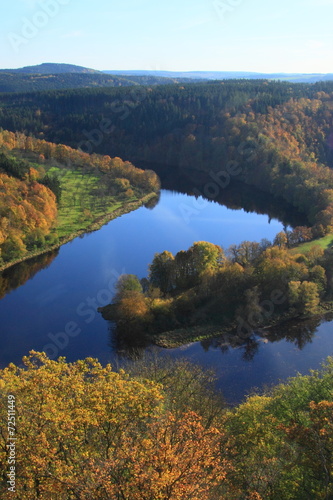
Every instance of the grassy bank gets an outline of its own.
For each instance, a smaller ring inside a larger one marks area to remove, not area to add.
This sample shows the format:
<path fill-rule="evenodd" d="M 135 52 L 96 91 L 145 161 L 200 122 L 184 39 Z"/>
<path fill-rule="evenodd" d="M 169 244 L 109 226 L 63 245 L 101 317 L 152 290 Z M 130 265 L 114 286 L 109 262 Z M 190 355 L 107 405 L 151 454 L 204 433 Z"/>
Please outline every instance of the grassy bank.
<path fill-rule="evenodd" d="M 129 162 L 117 157 L 90 155 L 61 144 L 49 143 L 32 138 L 3 131 L 0 135 L 0 180 L 2 196 L 0 200 L 0 272 L 15 264 L 55 249 L 85 232 L 95 230 L 112 219 L 137 208 L 154 197 L 160 188 L 160 181 L 155 173 L 137 168 Z"/>
<path fill-rule="evenodd" d="M 304 254 L 310 251 L 314 246 L 318 246 L 325 250 L 333 245 L 333 234 L 331 233 L 325 236 L 325 237 L 308 242 L 302 244 L 293 249 L 292 250 L 293 253 L 304 253 Z"/>
<path fill-rule="evenodd" d="M 79 211 L 76 217 L 68 210 L 62 214 L 62 223 L 59 227 L 59 232 L 61 235 L 58 243 L 44 247 L 35 251 L 27 252 L 22 258 L 7 262 L 0 267 L 0 272 L 1 272 L 19 263 L 57 249 L 81 235 L 85 233 L 95 231 L 99 229 L 105 224 L 112 220 L 125 214 L 135 210 L 143 205 L 156 196 L 156 193 L 149 193 L 141 198 L 130 201 L 126 201 L 114 203 L 112 206 L 104 207 L 104 214 L 97 216 L 93 220 L 80 218 Z M 70 225 L 70 218 L 73 222 L 73 226 Z"/>
<path fill-rule="evenodd" d="M 96 173 L 88 173 L 81 170 L 67 169 L 56 167 L 51 167 L 48 171 L 48 173 L 57 175 L 61 180 L 62 193 L 60 203 L 58 209 L 58 216 L 57 233 L 60 239 L 68 237 L 74 233 L 86 230 L 98 219 L 113 213 L 116 210 L 129 203 L 138 201 L 138 197 L 134 196 L 127 198 L 122 194 L 111 196 L 101 192 L 100 184 L 101 176 Z"/>

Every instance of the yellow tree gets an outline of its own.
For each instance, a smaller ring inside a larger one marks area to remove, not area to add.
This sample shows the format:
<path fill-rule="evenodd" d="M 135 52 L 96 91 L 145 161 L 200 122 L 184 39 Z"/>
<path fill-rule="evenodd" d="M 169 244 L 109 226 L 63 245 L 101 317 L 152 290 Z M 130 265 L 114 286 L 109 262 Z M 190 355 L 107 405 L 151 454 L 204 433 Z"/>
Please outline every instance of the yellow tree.
<path fill-rule="evenodd" d="M 12 364 L 0 372 L 0 394 L 1 398 L 0 415 L 1 428 L 0 437 L 0 463 L 2 474 L 0 485 L 0 498 L 4 500 L 108 500 L 112 498 L 126 500 L 208 500 L 210 490 L 224 481 L 229 465 L 221 453 L 221 431 L 206 425 L 196 413 L 188 412 L 175 416 L 167 410 L 167 401 L 159 384 L 143 379 L 130 378 L 124 371 L 113 372 L 110 365 L 103 367 L 92 358 L 68 364 L 63 357 L 53 362 L 45 354 L 32 352 L 24 360 L 24 369 Z M 7 477 L 8 461 L 11 450 L 7 446 L 9 441 L 8 426 L 8 401 L 14 401 L 15 423 L 15 491 L 8 491 Z"/>
<path fill-rule="evenodd" d="M 84 500 L 119 498 L 123 500 L 204 500 L 209 498 L 209 492 L 225 480 L 227 471 L 230 467 L 226 460 L 222 458 L 220 444 L 222 435 L 216 428 L 207 429 L 203 426 L 200 418 L 193 412 L 188 412 L 177 420 L 171 413 L 150 424 L 145 435 L 139 440 L 131 434 L 124 435 L 116 454 L 109 460 L 95 465 L 94 482 L 101 496 L 91 495 L 89 483 L 86 492 L 83 486 L 81 490 Z M 221 500 L 227 497 L 219 496 Z"/>
<path fill-rule="evenodd" d="M 29 500 L 34 498 L 65 500 L 77 498 L 76 493 L 82 480 L 82 475 L 89 472 L 88 460 L 105 460 L 117 452 L 119 437 L 131 431 L 140 435 L 146 424 L 154 415 L 158 416 L 163 398 L 156 383 L 130 380 L 124 372 L 115 373 L 108 364 L 104 369 L 96 360 L 90 358 L 68 365 L 63 357 L 56 361 L 49 360 L 44 354 L 32 352 L 30 356 L 24 359 L 25 368 L 19 368 L 12 364 L 0 373 L 1 406 L 0 411 L 1 430 L 0 437 L 0 463 L 3 476 L 0 493 L 2 499 Z M 14 395 L 16 406 L 16 493 L 9 492 L 6 483 L 6 473 L 8 466 L 7 395 Z"/>

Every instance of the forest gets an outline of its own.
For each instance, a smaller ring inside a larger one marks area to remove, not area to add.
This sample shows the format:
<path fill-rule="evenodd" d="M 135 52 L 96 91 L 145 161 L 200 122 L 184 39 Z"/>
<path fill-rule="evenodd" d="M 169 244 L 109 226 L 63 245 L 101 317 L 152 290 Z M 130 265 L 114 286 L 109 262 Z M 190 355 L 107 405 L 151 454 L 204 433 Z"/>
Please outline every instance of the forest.
<path fill-rule="evenodd" d="M 3 237 L 2 248 L 3 262 L 22 255 L 32 247 L 43 246 L 48 238 L 64 238 L 72 228 L 79 230 L 104 210 L 108 197 L 119 195 L 128 201 L 159 190 L 159 181 L 154 171 L 137 169 L 128 161 L 121 160 L 118 154 L 145 168 L 157 164 L 204 173 L 212 179 L 204 187 L 204 195 L 212 200 L 231 181 L 237 181 L 283 201 L 302 215 L 306 222 L 276 235 L 274 241 L 244 242 L 238 247 L 233 246 L 226 250 L 206 242 L 198 242 L 174 256 L 166 250 L 154 258 L 144 283 L 131 275 L 119 283 L 119 292 L 111 305 L 103 309 L 104 318 L 117 320 L 117 328 L 123 337 L 130 333 L 132 337 L 158 336 L 157 342 L 170 346 L 173 342 L 171 336 L 161 334 L 210 323 L 222 326 L 236 325 L 252 311 L 252 327 L 264 324 L 280 318 L 314 315 L 331 308 L 332 292 L 333 170 L 333 83 L 300 84 L 263 80 L 225 80 L 199 83 L 100 89 L 80 89 L 18 94 L 0 94 L 0 123 L 12 132 L 1 131 L 0 141 L 10 153 L 19 147 L 53 168 L 28 168 L 27 159 L 15 160 L 2 156 L 4 181 L 13 193 L 11 204 L 16 205 L 22 193 L 22 183 L 46 193 L 56 197 L 47 221 L 33 222 L 34 230 L 26 226 L 26 235 L 19 228 L 25 215 L 21 205 Z M 279 290 L 285 299 L 282 304 L 274 304 L 274 313 L 262 311 L 260 304 L 268 299 L 272 289 Z M 66 185 L 79 186 L 78 171 L 84 183 L 79 195 L 73 190 L 61 193 L 59 164 L 67 167 Z M 56 212 L 63 204 L 63 210 L 58 217 L 60 224 L 56 232 Z M 25 203 L 34 204 L 28 188 Z M 2 223 L 12 219 L 3 216 Z"/>
<path fill-rule="evenodd" d="M 130 162 L 125 162 L 119 158 L 84 153 L 64 145 L 51 143 L 21 134 L 0 130 L 0 268 L 22 259 L 55 248 L 84 231 L 97 228 L 99 222 L 103 223 L 127 209 L 136 208 L 135 202 L 159 191 L 159 179 L 154 172 L 135 168 Z"/>
<path fill-rule="evenodd" d="M 0 372 L 0 422 L 13 422 L 14 427 L 5 425 L 0 436 L 1 498 L 19 500 L 108 500 L 112 498 L 126 500 L 218 500 L 330 500 L 333 494 L 332 472 L 333 428 L 332 409 L 333 361 L 330 357 L 321 369 L 304 376 L 299 375 L 262 393 L 253 394 L 237 407 L 229 408 L 215 387 L 214 374 L 184 360 L 172 361 L 152 356 L 125 369 L 115 370 L 109 365 L 103 367 L 97 360 L 89 358 L 69 364 L 64 357 L 52 362 L 45 354 L 32 351 L 19 366 L 11 364 Z M 11 476 L 5 473 L 8 461 L 15 464 Z M 7 426 L 15 434 L 16 444 L 8 438 Z M 9 491 L 11 480 L 17 486 Z"/>
<path fill-rule="evenodd" d="M 0 92 L 35 92 L 53 90 L 86 88 L 121 87 L 127 87 L 137 85 L 157 85 L 187 82 L 188 78 L 172 78 L 153 76 L 132 76 L 110 75 L 97 72 L 92 74 L 86 73 L 38 74 L 25 74 L 11 73 L 9 69 L 8 72 L 0 71 Z"/>
<path fill-rule="evenodd" d="M 294 84 L 262 80 L 228 80 L 217 82 L 109 89 L 93 89 L 0 95 L 0 122 L 5 129 L 34 135 L 40 139 L 68 145 L 89 153 L 98 153 L 125 158 L 140 166 L 153 163 L 169 165 L 216 174 L 215 180 L 222 188 L 225 172 L 238 180 L 284 199 L 307 217 L 315 238 L 331 232 L 333 212 L 333 157 L 332 128 L 333 82 L 321 82 L 314 84 Z M 105 119 L 110 126 L 105 132 Z"/>

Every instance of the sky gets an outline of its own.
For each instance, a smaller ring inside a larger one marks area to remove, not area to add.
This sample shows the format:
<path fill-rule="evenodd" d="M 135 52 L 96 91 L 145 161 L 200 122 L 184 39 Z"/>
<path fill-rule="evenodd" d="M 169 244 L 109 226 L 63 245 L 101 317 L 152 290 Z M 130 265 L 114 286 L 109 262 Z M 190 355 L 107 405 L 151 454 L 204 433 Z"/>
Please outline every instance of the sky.
<path fill-rule="evenodd" d="M 246 71 L 276 73 L 333 73 L 333 0 L 120 0 L 11 0 L 3 7 L 0 19 L 0 68 L 15 68 L 47 62 L 75 64 L 99 70 L 122 70 L 131 69 L 185 71 Z"/>

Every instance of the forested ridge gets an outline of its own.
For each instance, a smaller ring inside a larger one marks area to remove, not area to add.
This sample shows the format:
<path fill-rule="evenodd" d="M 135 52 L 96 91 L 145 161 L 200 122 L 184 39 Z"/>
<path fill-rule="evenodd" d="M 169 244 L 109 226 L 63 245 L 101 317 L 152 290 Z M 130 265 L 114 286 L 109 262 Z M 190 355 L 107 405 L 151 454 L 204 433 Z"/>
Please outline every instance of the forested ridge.
<path fill-rule="evenodd" d="M 190 500 L 330 500 L 332 496 L 333 407 L 332 394 L 333 360 L 329 358 L 322 369 L 303 376 L 298 376 L 260 395 L 255 393 L 235 408 L 228 408 L 215 388 L 214 374 L 184 361 L 172 362 L 158 358 L 148 358 L 127 368 L 116 371 L 109 365 L 103 367 L 92 357 L 69 364 L 63 357 L 54 362 L 41 353 L 31 352 L 20 367 L 11 364 L 0 372 L 0 455 L 1 473 L 0 490 L 2 499 L 27 500 L 108 500 L 112 499 L 133 500 Z M 14 433 L 16 441 L 11 440 L 9 432 Z"/>
<path fill-rule="evenodd" d="M 110 75 L 96 72 L 92 74 L 86 73 L 37 74 L 25 74 L 11 73 L 9 69 L 8 72 L 0 71 L 0 92 L 36 92 L 52 90 L 88 88 L 117 87 L 127 87 L 135 85 L 158 85 L 185 82 L 189 80 L 186 78 L 170 78 L 154 76 L 134 76 Z"/>
<path fill-rule="evenodd" d="M 137 169 L 129 162 L 125 162 L 119 158 L 83 153 L 64 145 L 51 143 L 18 133 L 0 130 L 0 141 L 0 266 L 61 244 L 63 240 L 79 231 L 89 227 L 93 221 L 128 202 L 137 200 L 148 194 L 159 190 L 159 180 L 154 172 Z"/>
<path fill-rule="evenodd" d="M 56 142 L 64 143 L 82 150 L 123 157 L 135 162 L 161 163 L 216 173 L 232 168 L 234 177 L 274 195 L 280 196 L 307 215 L 315 237 L 322 236 L 331 230 L 333 213 L 332 202 L 333 177 L 332 172 L 333 82 L 323 82 L 311 85 L 268 81 L 222 81 L 222 82 L 113 89 L 76 90 L 27 94 L 1 95 L 0 125 L 11 130 L 17 130 Z M 111 125 L 108 133 L 102 132 L 101 125 L 107 119 Z"/>

